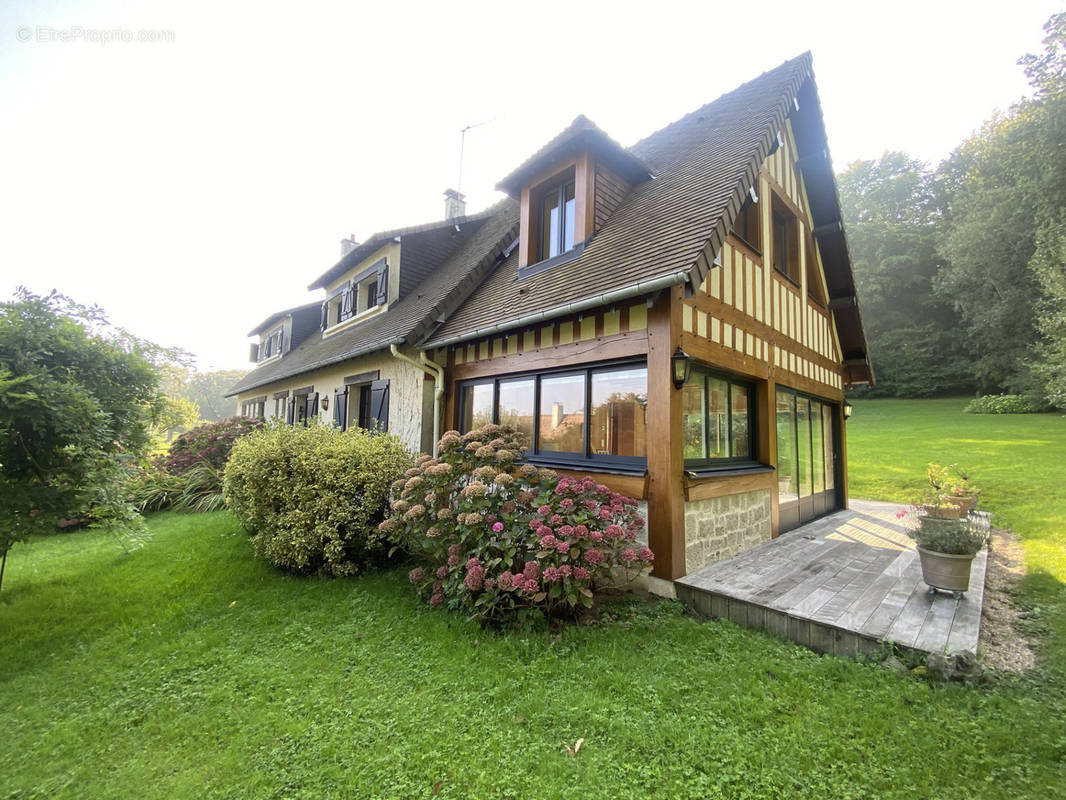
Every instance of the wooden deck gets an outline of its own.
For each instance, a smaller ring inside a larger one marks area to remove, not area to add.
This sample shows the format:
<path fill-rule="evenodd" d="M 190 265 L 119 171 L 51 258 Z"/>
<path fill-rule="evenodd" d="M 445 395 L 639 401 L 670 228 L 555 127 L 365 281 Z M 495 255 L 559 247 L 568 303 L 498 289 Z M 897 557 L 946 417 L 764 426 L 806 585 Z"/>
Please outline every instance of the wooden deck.
<path fill-rule="evenodd" d="M 902 505 L 852 500 L 850 509 L 833 513 L 734 557 L 714 564 L 674 582 L 680 600 L 705 616 L 725 618 L 749 627 L 766 630 L 822 652 L 848 656 L 877 653 L 886 641 L 907 650 L 943 653 L 965 651 L 976 654 L 988 550 L 980 551 L 972 567 L 970 589 L 961 599 L 945 593 L 931 594 L 922 579 L 917 553 L 905 530 L 911 520 L 895 518 Z M 980 523 L 987 525 L 988 515 L 980 515 Z"/>

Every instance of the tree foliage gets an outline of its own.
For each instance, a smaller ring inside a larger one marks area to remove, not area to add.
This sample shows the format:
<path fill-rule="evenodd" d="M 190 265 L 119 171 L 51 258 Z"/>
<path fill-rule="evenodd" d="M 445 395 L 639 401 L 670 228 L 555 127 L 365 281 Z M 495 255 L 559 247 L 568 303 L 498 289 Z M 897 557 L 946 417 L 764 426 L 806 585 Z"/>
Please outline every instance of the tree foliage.
<path fill-rule="evenodd" d="M 170 397 L 183 399 L 196 405 L 199 412 L 199 419 L 206 422 L 216 422 L 233 415 L 235 408 L 234 399 L 224 396 L 247 372 L 242 370 L 224 370 L 203 372 L 180 366 L 173 366 L 163 371 L 161 386 L 164 393 Z"/>
<path fill-rule="evenodd" d="M 144 452 L 150 441 L 150 428 L 162 409 L 154 364 L 180 356 L 110 326 L 99 308 L 81 306 L 54 292 L 43 298 L 20 289 L 13 301 L 0 304 L 0 553 L 5 555 L 12 544 L 27 537 L 32 531 L 79 523 L 97 524 L 134 519 L 135 515 L 125 497 L 124 482 L 131 459 Z"/>

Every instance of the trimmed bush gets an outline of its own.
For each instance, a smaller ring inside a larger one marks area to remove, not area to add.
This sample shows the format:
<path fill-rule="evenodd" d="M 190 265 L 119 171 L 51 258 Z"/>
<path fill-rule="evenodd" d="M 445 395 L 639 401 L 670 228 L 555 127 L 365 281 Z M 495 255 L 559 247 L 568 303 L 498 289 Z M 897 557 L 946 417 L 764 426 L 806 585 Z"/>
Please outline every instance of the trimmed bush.
<path fill-rule="evenodd" d="M 344 431 L 316 424 L 303 428 L 273 423 L 239 440 L 233 447 L 223 481 L 225 503 L 251 535 L 256 555 L 281 568 L 300 574 L 352 575 L 381 555 L 384 536 L 377 530 L 387 502 L 390 485 L 413 461 L 398 438 L 355 430 Z"/>
<path fill-rule="evenodd" d="M 241 437 L 263 426 L 263 421 L 258 419 L 235 416 L 220 421 L 203 424 L 177 437 L 172 443 L 163 464 L 165 470 L 173 475 L 181 475 L 200 463 L 206 462 L 217 470 L 222 470 L 236 441 Z"/>
<path fill-rule="evenodd" d="M 521 622 L 532 617 L 564 617 L 592 604 L 596 587 L 617 584 L 619 578 L 633 578 L 654 559 L 651 550 L 635 542 L 645 522 L 636 512 L 636 501 L 613 492 L 591 479 L 560 478 L 554 472 L 518 462 L 525 442 L 509 427 L 490 425 L 461 436 L 453 431 L 446 433 L 439 444 L 439 459 L 425 456 L 394 483 L 390 517 L 379 527 L 397 545 L 408 552 L 419 564 L 409 575 L 410 582 L 430 605 L 465 611 L 488 625 Z"/>
<path fill-rule="evenodd" d="M 987 414 L 1019 414 L 1044 412 L 1048 409 L 1040 402 L 1024 395 L 1001 394 L 999 395 L 985 395 L 971 400 L 964 409 L 964 413 Z"/>

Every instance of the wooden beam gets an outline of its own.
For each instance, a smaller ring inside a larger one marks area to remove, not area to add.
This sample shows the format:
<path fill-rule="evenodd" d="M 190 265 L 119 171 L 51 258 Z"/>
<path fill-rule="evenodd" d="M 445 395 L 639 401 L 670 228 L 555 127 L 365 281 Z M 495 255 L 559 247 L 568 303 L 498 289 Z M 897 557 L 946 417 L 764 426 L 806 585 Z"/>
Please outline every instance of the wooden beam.
<path fill-rule="evenodd" d="M 819 225 L 813 228 L 812 235 L 817 238 L 830 233 L 840 233 L 843 229 L 842 223 L 839 219 L 831 222 Z"/>
<path fill-rule="evenodd" d="M 681 322 L 682 288 L 674 287 L 661 295 L 648 314 L 648 409 L 647 440 L 649 444 L 647 460 L 648 476 L 648 527 L 649 545 L 656 555 L 652 575 L 670 581 L 685 575 L 685 545 L 681 408 L 681 392 L 673 387 L 671 356 L 679 341 Z"/>
<path fill-rule="evenodd" d="M 857 305 L 857 296 L 845 296 L 830 299 L 828 305 L 830 311 L 836 311 L 851 308 Z"/>
<path fill-rule="evenodd" d="M 770 488 L 776 484 L 776 474 L 772 472 L 762 472 L 749 475 L 730 476 L 719 478 L 688 479 L 685 493 L 687 501 L 691 502 L 729 495 Z"/>
<path fill-rule="evenodd" d="M 644 355 L 648 349 L 648 334 L 643 330 L 618 334 L 610 337 L 574 342 L 567 345 L 554 344 L 558 335 L 557 330 L 553 333 L 553 346 L 521 352 L 513 355 L 501 356 L 455 366 L 452 371 L 451 382 L 473 378 L 503 375 L 511 373 L 546 369 L 589 361 L 596 361 Z"/>

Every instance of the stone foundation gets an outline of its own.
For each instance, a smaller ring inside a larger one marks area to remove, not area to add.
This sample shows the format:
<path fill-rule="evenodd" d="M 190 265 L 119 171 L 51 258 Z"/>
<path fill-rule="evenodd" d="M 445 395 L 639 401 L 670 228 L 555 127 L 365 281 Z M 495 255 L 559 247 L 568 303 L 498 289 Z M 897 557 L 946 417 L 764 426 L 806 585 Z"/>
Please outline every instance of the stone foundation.
<path fill-rule="evenodd" d="M 735 555 L 772 537 L 770 489 L 763 489 L 754 491 L 685 503 L 686 573 L 691 574 L 706 565 Z"/>

